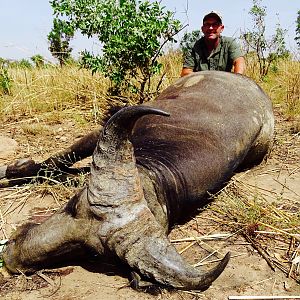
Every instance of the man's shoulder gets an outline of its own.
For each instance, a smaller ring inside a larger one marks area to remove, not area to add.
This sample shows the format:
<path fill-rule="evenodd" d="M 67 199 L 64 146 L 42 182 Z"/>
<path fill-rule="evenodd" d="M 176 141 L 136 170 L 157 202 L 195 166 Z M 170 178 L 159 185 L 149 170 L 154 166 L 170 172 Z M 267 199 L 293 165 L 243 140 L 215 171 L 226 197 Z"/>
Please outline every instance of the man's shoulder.
<path fill-rule="evenodd" d="M 221 36 L 221 39 L 223 43 L 230 44 L 238 42 L 236 40 L 236 38 L 225 36 Z"/>
<path fill-rule="evenodd" d="M 222 44 L 223 47 L 226 52 L 230 53 L 232 60 L 236 60 L 235 59 L 244 55 L 239 43 L 237 39 L 232 37 L 221 36 Z"/>

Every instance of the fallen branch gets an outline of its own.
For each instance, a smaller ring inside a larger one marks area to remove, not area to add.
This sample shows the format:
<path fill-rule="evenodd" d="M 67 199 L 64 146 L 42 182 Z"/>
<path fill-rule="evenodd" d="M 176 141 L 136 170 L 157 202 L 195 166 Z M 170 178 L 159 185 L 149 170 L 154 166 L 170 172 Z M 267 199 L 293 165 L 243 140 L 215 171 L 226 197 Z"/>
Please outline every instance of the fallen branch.
<path fill-rule="evenodd" d="M 269 256 L 261 246 L 253 239 L 247 234 L 245 233 L 243 233 L 243 235 L 248 242 L 250 242 L 254 249 L 258 251 L 259 254 L 265 259 L 267 263 L 271 268 L 274 271 L 276 271 L 276 269 L 273 262 L 270 258 Z"/>
<path fill-rule="evenodd" d="M 186 242 L 200 241 L 207 240 L 212 240 L 225 239 L 231 236 L 232 236 L 232 234 L 226 233 L 222 234 L 215 234 L 198 237 L 192 237 L 180 239 L 176 239 L 170 241 L 173 243 Z"/>

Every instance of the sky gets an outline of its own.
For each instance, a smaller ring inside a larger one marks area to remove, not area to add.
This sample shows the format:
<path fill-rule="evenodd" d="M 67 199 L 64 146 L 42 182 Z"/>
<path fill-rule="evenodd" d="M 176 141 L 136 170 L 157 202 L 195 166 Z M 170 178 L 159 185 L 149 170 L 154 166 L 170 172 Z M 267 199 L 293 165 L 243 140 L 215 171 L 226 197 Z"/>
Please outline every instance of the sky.
<path fill-rule="evenodd" d="M 0 58 L 19 60 L 23 58 L 28 59 L 32 56 L 38 54 L 51 61 L 54 61 L 48 49 L 47 36 L 52 26 L 53 12 L 48 0 L 0 0 Z M 161 1 L 167 10 L 175 11 L 175 18 L 180 20 L 184 25 L 188 24 L 185 30 L 190 31 L 200 28 L 202 21 L 204 15 L 210 11 L 215 10 L 221 13 L 225 27 L 223 35 L 229 36 L 238 37 L 241 31 L 251 30 L 252 26 L 251 16 L 248 13 L 253 4 L 252 0 L 234 0 L 212 1 L 188 0 L 163 0 Z M 266 24 L 267 32 L 267 36 L 271 36 L 274 32 L 278 21 L 282 28 L 288 30 L 286 37 L 287 48 L 295 52 L 297 48 L 294 40 L 296 24 L 297 13 L 300 9 L 300 0 L 262 0 L 261 5 L 266 6 L 267 10 Z M 85 49 L 96 52 L 99 47 L 97 41 L 84 38 L 77 35 L 75 39 L 71 41 L 70 45 L 73 49 L 72 55 L 77 57 L 79 52 Z"/>

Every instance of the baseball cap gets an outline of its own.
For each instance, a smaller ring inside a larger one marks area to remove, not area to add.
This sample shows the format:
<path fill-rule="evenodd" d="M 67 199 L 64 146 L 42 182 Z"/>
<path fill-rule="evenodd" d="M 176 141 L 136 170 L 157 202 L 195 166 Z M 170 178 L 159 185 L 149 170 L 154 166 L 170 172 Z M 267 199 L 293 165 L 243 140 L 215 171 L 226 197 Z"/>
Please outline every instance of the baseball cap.
<path fill-rule="evenodd" d="M 216 11 L 212 11 L 208 13 L 204 16 L 203 21 L 204 22 L 207 18 L 212 17 L 214 17 L 218 19 L 221 25 L 222 23 L 222 17 L 220 13 Z"/>

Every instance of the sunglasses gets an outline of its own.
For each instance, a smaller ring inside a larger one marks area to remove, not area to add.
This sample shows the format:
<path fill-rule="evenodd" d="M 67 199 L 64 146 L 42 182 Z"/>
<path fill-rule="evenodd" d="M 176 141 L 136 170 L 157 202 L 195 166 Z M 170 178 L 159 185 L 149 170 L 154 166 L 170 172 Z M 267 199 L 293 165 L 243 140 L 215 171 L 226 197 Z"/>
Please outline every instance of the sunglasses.
<path fill-rule="evenodd" d="M 213 23 L 205 23 L 204 22 L 203 27 L 208 28 L 212 27 L 213 29 L 217 29 L 220 25 L 221 27 L 221 23 L 217 22 Z"/>

